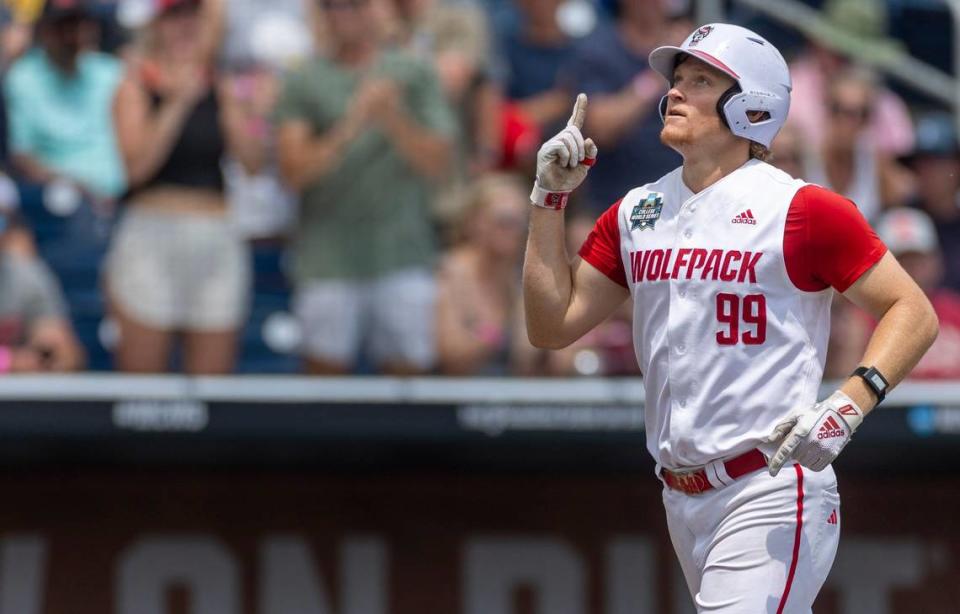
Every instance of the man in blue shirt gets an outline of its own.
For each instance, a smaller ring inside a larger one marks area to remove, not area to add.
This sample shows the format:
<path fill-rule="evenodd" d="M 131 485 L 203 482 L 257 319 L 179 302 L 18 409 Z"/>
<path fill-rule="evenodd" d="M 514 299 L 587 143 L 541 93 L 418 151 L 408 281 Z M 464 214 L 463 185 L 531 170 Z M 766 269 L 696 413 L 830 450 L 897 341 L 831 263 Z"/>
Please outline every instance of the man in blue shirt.
<path fill-rule="evenodd" d="M 97 200 L 117 198 L 125 190 L 125 178 L 115 139 L 111 111 L 114 95 L 122 74 L 122 64 L 117 58 L 88 49 L 96 36 L 96 26 L 81 0 L 47 0 L 37 27 L 37 46 L 12 65 L 4 85 L 9 125 L 10 150 L 15 169 L 29 181 L 45 183 L 57 178 L 64 178 L 76 183 L 83 192 Z"/>
<path fill-rule="evenodd" d="M 572 97 L 581 91 L 589 96 L 591 111 L 584 131 L 593 137 L 602 153 L 603 163 L 593 168 L 586 183 L 587 205 L 591 212 L 599 214 L 633 187 L 654 180 L 680 165 L 681 159 L 675 152 L 660 143 L 661 120 L 656 106 L 665 89 L 657 74 L 648 67 L 647 58 L 650 51 L 661 44 L 679 42 L 662 39 L 670 32 L 662 0 L 640 1 L 620 0 L 616 22 L 602 24 L 579 45 L 576 56 L 562 73 L 563 85 Z"/>
<path fill-rule="evenodd" d="M 557 78 L 564 66 L 573 59 L 576 48 L 575 41 L 562 29 L 556 16 L 562 0 L 517 0 L 517 6 L 523 17 L 520 26 L 507 32 L 502 43 L 502 51 L 508 71 L 505 87 L 508 99 L 517 103 L 524 114 L 537 124 L 545 133 L 557 132 L 562 126 L 568 113 L 569 95 L 557 86 Z"/>

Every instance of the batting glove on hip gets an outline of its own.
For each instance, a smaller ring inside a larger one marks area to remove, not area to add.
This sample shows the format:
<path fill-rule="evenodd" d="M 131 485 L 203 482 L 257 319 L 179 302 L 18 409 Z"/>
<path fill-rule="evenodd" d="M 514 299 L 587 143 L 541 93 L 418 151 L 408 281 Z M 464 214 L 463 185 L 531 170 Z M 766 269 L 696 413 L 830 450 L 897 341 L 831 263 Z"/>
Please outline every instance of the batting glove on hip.
<path fill-rule="evenodd" d="M 584 139 L 581 131 L 585 119 L 588 99 L 586 95 L 581 93 L 577 97 L 572 114 L 565 128 L 542 145 L 538 152 L 536 182 L 531 197 L 532 203 L 549 208 L 561 209 L 565 206 L 569 193 L 581 184 L 585 178 L 589 169 L 595 162 L 599 150 L 591 138 Z"/>
<path fill-rule="evenodd" d="M 787 419 L 776 426 L 773 432 L 765 441 L 769 443 L 782 442 L 768 464 L 770 475 L 775 476 L 786 462 L 792 458 L 801 465 L 815 471 L 821 471 L 837 457 L 863 420 L 863 412 L 845 393 L 838 391 L 826 399 L 810 407 L 794 410 Z"/>

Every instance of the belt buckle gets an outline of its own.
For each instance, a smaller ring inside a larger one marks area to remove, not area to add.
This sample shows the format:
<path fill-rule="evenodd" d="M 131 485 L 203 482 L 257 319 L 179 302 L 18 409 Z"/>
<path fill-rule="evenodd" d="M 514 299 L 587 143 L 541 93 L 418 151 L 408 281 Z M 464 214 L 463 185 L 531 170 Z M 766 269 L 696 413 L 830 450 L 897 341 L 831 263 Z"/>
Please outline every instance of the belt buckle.
<path fill-rule="evenodd" d="M 687 494 L 694 495 L 701 494 L 707 488 L 707 484 L 704 478 L 699 474 L 701 470 L 691 470 L 680 472 L 671 472 L 674 479 L 677 482 L 679 489 Z"/>

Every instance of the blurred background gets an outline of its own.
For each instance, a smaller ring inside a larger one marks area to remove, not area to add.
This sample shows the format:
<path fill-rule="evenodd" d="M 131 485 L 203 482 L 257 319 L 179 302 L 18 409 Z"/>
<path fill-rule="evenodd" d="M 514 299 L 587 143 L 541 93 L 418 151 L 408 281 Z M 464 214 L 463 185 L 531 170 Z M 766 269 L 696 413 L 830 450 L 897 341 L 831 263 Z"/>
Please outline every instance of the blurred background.
<path fill-rule="evenodd" d="M 3 0 L 0 10 L 0 483 L 0 614 L 686 614 L 693 611 L 666 534 L 658 484 L 643 442 L 643 381 L 632 352 L 630 304 L 565 351 L 544 351 L 529 345 L 523 323 L 520 274 L 536 151 L 565 122 L 577 91 L 591 96 L 586 131 L 600 145 L 600 161 L 567 210 L 569 251 L 577 250 L 597 216 L 627 191 L 679 166 L 678 156 L 660 144 L 657 103 L 667 87 L 646 64 L 651 48 L 680 42 L 698 24 L 725 20 L 754 29 L 775 43 L 790 62 L 794 88 L 789 122 L 773 144 L 773 165 L 850 197 L 929 296 L 940 316 L 941 335 L 907 382 L 894 392 L 837 463 L 843 497 L 844 539 L 816 614 L 960 613 L 960 263 L 959 0 Z M 854 369 L 876 322 L 838 296 L 834 306 L 825 388 Z"/>

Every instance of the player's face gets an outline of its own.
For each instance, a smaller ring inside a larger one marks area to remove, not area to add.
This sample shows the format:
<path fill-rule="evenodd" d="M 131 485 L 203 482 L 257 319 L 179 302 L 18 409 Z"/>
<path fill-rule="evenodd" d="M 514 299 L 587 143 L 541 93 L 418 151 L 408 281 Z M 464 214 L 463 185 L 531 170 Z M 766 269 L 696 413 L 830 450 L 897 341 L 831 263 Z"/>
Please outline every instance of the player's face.
<path fill-rule="evenodd" d="M 736 83 L 726 74 L 699 60 L 691 57 L 676 66 L 673 82 L 669 91 L 664 126 L 661 132 L 661 142 L 682 154 L 693 145 L 704 146 L 712 142 L 732 142 L 735 138 L 729 130 L 723 125 L 717 112 L 716 105 L 720 96 Z"/>

